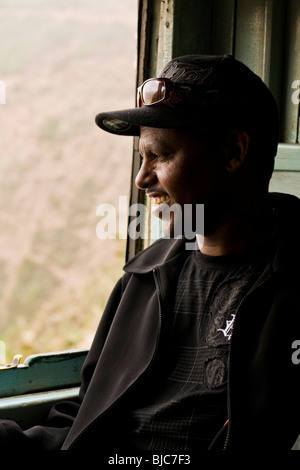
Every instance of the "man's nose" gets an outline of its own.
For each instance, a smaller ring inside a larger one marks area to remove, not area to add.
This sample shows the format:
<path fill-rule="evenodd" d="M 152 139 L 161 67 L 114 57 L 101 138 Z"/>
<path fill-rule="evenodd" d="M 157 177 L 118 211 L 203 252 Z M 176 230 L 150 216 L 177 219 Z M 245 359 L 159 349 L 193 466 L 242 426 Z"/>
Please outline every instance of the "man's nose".
<path fill-rule="evenodd" d="M 154 169 L 152 165 L 148 163 L 144 160 L 136 177 L 135 182 L 135 183 L 138 188 L 143 190 L 146 189 L 154 183 L 156 182 L 156 174 Z"/>

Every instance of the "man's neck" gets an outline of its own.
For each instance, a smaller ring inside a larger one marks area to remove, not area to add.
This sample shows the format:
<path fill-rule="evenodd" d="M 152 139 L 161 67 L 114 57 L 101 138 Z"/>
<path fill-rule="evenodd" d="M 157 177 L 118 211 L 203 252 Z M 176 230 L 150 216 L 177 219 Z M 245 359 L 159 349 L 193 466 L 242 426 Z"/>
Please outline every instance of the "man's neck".
<path fill-rule="evenodd" d="M 241 252 L 256 246 L 271 238 L 274 228 L 274 216 L 272 210 L 267 203 L 252 204 L 251 207 L 244 206 L 242 210 L 237 210 L 220 223 L 216 228 L 203 236 L 197 234 L 197 239 L 199 247 L 202 253 L 212 256 L 221 256 Z"/>

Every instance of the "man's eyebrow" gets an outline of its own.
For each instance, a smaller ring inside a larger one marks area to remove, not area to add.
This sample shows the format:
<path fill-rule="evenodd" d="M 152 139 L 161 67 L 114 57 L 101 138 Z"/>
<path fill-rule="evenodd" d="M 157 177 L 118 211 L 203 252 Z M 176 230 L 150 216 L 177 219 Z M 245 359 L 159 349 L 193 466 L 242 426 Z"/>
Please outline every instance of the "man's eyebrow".
<path fill-rule="evenodd" d="M 162 148 L 159 141 L 156 141 L 150 144 L 144 143 L 146 144 L 140 144 L 139 147 L 139 153 L 142 155 L 149 153 L 150 154 L 157 154 L 161 152 Z"/>
<path fill-rule="evenodd" d="M 144 156 L 147 152 L 151 151 L 147 145 L 148 144 L 146 144 L 142 142 L 141 142 L 139 146 L 139 152 L 141 156 Z"/>

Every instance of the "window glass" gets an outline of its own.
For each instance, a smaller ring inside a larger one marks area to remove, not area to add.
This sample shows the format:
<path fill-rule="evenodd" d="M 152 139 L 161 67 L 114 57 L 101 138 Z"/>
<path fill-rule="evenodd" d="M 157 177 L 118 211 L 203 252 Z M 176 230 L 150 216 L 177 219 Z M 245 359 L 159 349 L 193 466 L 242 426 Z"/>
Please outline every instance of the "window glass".
<path fill-rule="evenodd" d="M 112 204 L 119 215 L 119 196 L 128 196 L 131 169 L 132 139 L 110 135 L 97 128 L 94 121 L 95 115 L 101 111 L 134 106 L 135 93 L 137 0 L 0 0 L 1 25 L 0 36 L 0 146 L 0 328 L 1 353 L 0 362 L 9 362 L 14 354 L 20 353 L 26 356 L 33 353 L 84 347 L 89 347 L 109 294 L 121 272 L 125 254 L 125 239 L 118 239 L 118 231 L 112 239 L 100 239 L 95 231 L 98 223 L 97 209 L 100 204 Z"/>

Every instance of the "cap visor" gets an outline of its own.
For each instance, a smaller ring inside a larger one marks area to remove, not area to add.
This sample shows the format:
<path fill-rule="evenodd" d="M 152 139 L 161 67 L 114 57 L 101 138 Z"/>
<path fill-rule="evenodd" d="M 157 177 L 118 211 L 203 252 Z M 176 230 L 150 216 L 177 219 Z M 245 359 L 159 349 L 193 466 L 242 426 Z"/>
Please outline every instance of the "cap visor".
<path fill-rule="evenodd" d="M 178 128 L 194 126 L 199 123 L 199 117 L 186 112 L 164 105 L 154 105 L 150 106 L 144 106 L 140 108 L 136 108 L 124 110 L 105 112 L 98 114 L 95 119 L 97 125 L 104 130 L 108 132 L 120 135 L 135 136 L 140 135 L 140 126 L 159 128 Z"/>

